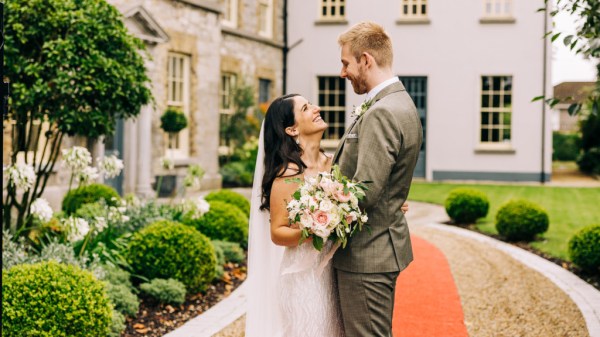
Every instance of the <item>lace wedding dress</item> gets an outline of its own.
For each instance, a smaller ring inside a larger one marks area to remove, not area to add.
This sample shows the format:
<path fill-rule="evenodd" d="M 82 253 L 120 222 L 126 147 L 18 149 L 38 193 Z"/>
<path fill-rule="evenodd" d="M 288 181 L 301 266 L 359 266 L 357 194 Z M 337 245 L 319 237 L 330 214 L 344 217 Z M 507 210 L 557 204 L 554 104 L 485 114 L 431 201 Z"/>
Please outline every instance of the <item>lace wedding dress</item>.
<path fill-rule="evenodd" d="M 332 267 L 331 258 L 336 248 L 329 242 L 325 244 L 321 252 L 316 251 L 310 242 L 306 242 L 299 246 L 286 248 L 281 265 L 281 274 L 279 282 L 279 305 L 282 317 L 284 336 L 289 337 L 343 337 L 343 331 L 339 309 L 338 294 L 334 280 L 334 272 Z"/>
<path fill-rule="evenodd" d="M 269 214 L 259 209 L 261 202 L 261 184 L 264 172 L 264 135 L 261 127 L 258 154 L 251 199 L 251 205 L 248 247 L 248 274 L 246 291 L 247 303 L 245 337 L 343 337 L 343 332 L 331 260 L 335 247 L 331 243 L 325 244 L 321 252 L 316 251 L 309 241 L 299 246 L 286 248 L 273 244 L 270 237 Z"/>

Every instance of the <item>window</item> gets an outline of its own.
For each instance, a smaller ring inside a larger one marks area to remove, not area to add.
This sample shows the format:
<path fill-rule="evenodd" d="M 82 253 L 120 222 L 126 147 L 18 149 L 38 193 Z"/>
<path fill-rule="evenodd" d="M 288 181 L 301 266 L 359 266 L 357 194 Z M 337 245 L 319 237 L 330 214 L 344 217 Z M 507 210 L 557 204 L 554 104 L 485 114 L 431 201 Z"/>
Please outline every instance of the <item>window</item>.
<path fill-rule="evenodd" d="M 167 105 L 180 110 L 185 114 L 189 122 L 189 94 L 190 78 L 189 74 L 190 60 L 189 56 L 175 53 L 169 53 L 167 73 L 168 79 Z M 176 158 L 189 157 L 189 127 L 184 129 L 175 135 L 167 135 L 168 139 L 167 154 Z"/>
<path fill-rule="evenodd" d="M 345 131 L 346 87 L 346 80 L 335 75 L 330 77 L 318 77 L 318 104 L 320 107 L 323 118 L 328 125 L 328 129 L 325 131 L 324 138 L 330 140 L 337 140 L 341 139 Z"/>
<path fill-rule="evenodd" d="M 401 15 L 402 18 L 420 18 L 427 17 L 427 0 L 402 0 L 402 4 Z"/>
<path fill-rule="evenodd" d="M 512 17 L 512 0 L 484 0 L 484 17 Z"/>
<path fill-rule="evenodd" d="M 483 144 L 503 144 L 510 143 L 511 139 L 512 90 L 512 76 L 482 76 L 481 113 L 481 119 L 480 142 Z"/>
<path fill-rule="evenodd" d="M 232 73 L 222 73 L 221 78 L 221 83 L 219 92 L 220 100 L 220 112 L 224 114 L 233 114 L 233 105 L 234 91 L 236 83 L 237 78 L 236 74 Z"/>
<path fill-rule="evenodd" d="M 269 38 L 273 36 L 273 0 L 258 0 L 259 12 L 259 34 L 265 37 L 269 37 Z"/>
<path fill-rule="evenodd" d="M 227 127 L 230 121 L 231 115 L 235 113 L 234 98 L 234 94 L 237 78 L 236 74 L 232 73 L 222 73 L 221 78 L 221 83 L 219 92 L 220 98 L 220 127 L 219 150 L 219 154 L 228 154 L 229 149 L 227 142 Z"/>
<path fill-rule="evenodd" d="M 237 27 L 238 5 L 238 0 L 225 0 L 224 4 L 223 23 L 224 25 L 230 27 L 235 28 Z"/>
<path fill-rule="evenodd" d="M 321 10 L 320 15 L 322 20 L 341 20 L 345 19 L 345 0 L 321 0 Z"/>
<path fill-rule="evenodd" d="M 268 79 L 261 79 L 263 78 L 259 79 L 259 96 L 258 103 L 260 104 L 269 102 L 271 98 L 270 92 L 271 90 L 271 85 L 272 81 Z"/>

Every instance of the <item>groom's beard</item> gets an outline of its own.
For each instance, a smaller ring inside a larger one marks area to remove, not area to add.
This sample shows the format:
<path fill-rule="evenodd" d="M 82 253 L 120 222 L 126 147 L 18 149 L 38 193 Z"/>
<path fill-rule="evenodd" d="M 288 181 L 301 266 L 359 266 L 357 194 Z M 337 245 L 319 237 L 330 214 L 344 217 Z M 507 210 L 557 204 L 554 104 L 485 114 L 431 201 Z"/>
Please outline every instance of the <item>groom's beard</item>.
<path fill-rule="evenodd" d="M 351 79 L 351 83 L 356 94 L 361 95 L 367 93 L 366 77 L 364 76 L 364 72 L 361 68 L 360 70 L 359 68 L 357 76 Z"/>

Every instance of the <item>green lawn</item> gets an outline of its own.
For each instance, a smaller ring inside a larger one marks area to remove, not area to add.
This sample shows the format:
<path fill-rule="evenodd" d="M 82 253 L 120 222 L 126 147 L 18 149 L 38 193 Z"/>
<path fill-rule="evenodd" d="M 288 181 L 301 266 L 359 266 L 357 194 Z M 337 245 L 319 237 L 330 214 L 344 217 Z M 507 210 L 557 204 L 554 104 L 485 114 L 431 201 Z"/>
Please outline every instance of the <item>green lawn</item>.
<path fill-rule="evenodd" d="M 508 200 L 514 198 L 524 198 L 539 204 L 546 209 L 549 215 L 550 223 L 549 230 L 543 236 L 543 240 L 531 243 L 535 248 L 563 259 L 568 259 L 567 244 L 572 235 L 579 229 L 588 225 L 600 223 L 600 188 L 580 188 L 510 185 L 490 185 L 468 184 L 436 183 L 414 182 L 410 191 L 409 200 L 421 201 L 443 205 L 446 197 L 451 190 L 460 187 L 468 187 L 475 188 L 487 194 L 490 200 L 490 210 L 486 218 L 479 220 L 477 225 L 480 230 L 489 233 L 497 233 L 495 226 L 495 215 L 499 207 Z"/>

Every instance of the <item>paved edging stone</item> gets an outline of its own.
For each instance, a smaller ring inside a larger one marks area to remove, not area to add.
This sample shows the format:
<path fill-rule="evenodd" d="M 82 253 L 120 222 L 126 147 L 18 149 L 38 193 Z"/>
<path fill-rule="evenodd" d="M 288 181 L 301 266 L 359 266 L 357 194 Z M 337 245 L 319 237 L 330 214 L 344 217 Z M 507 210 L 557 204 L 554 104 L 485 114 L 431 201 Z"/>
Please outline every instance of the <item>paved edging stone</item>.
<path fill-rule="evenodd" d="M 449 232 L 478 241 L 504 252 L 528 267 L 539 272 L 550 280 L 570 297 L 580 310 L 585 320 L 590 337 L 600 337 L 600 291 L 570 272 L 553 263 L 525 250 L 478 233 L 465 229 L 457 227 L 438 224 L 428 224 L 424 226 L 427 227 Z"/>
<path fill-rule="evenodd" d="M 205 312 L 190 320 L 180 327 L 173 331 L 162 337 L 210 337 L 222 330 L 246 313 L 246 282 L 244 282 L 227 297 L 215 305 Z"/>

